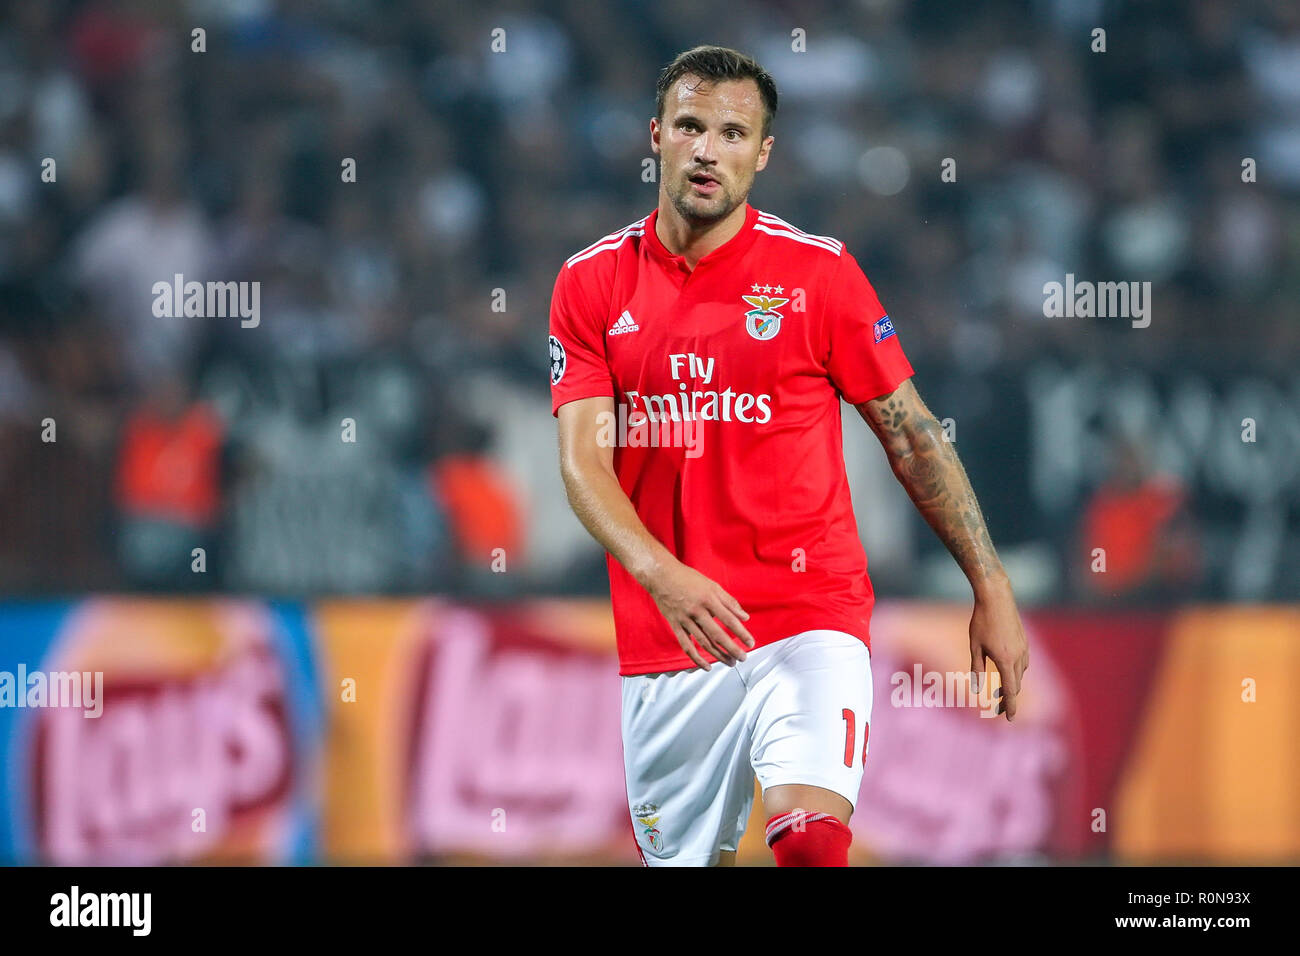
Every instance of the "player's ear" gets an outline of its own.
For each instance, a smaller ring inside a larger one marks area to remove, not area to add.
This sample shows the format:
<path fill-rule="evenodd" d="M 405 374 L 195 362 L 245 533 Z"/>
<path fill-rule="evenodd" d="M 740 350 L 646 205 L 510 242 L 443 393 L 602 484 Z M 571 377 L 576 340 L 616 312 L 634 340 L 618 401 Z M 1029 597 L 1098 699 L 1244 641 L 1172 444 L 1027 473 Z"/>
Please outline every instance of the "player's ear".
<path fill-rule="evenodd" d="M 767 164 L 770 155 L 770 151 L 774 141 L 774 137 L 769 135 L 763 141 L 760 147 L 760 151 L 756 167 L 756 171 L 760 171 L 764 169 Z"/>
<path fill-rule="evenodd" d="M 661 128 L 657 118 L 650 119 L 650 138 L 652 151 L 657 155 L 660 151 L 659 141 Z"/>

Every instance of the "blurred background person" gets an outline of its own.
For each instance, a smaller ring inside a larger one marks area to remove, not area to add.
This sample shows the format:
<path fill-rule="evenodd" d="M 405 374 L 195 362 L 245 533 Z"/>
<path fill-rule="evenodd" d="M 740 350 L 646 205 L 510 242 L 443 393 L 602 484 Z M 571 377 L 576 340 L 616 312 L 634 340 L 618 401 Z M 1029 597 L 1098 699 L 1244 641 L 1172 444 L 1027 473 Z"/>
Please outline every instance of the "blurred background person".
<path fill-rule="evenodd" d="M 1188 510 L 1188 495 L 1181 483 L 1171 475 L 1158 473 L 1151 466 L 1142 442 L 1134 437 L 1115 440 L 1110 449 L 1110 473 L 1103 483 L 1095 490 L 1085 505 L 1078 532 L 1078 557 L 1073 569 L 1078 588 L 1085 599 L 1195 599 L 1202 572 L 1201 550 L 1194 519 Z"/>
<path fill-rule="evenodd" d="M 204 589 L 195 583 L 207 581 L 206 564 L 215 542 L 221 507 L 222 456 L 225 428 L 211 404 L 190 399 L 188 382 L 175 376 L 157 379 L 125 423 L 118 456 L 115 495 L 119 557 L 129 586 L 141 589 Z M 206 573 L 194 575 L 195 561 Z"/>

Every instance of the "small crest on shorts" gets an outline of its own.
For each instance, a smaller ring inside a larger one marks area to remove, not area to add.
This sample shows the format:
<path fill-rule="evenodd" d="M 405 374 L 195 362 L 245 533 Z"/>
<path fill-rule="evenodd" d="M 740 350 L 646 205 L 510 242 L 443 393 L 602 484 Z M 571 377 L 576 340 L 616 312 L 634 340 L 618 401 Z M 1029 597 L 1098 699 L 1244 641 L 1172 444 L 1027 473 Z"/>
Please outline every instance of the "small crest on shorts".
<path fill-rule="evenodd" d="M 663 840 L 661 832 L 656 826 L 661 818 L 658 806 L 652 803 L 641 803 L 632 808 L 633 817 L 642 825 L 642 834 L 653 849 L 660 852 L 663 848 Z"/>

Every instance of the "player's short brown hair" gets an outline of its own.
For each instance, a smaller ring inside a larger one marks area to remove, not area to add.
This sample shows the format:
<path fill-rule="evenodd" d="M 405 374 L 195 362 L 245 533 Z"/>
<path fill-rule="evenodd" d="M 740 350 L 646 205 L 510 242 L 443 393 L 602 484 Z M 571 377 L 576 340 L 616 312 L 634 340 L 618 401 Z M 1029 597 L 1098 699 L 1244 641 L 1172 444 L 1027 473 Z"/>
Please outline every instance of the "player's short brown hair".
<path fill-rule="evenodd" d="M 711 45 L 701 45 L 679 54 L 661 71 L 657 83 L 656 118 L 662 121 L 666 96 L 674 84 L 684 76 L 691 75 L 710 81 L 753 79 L 757 85 L 764 105 L 763 138 L 769 135 L 778 104 L 778 96 L 775 84 L 770 74 L 751 57 L 733 49 Z"/>

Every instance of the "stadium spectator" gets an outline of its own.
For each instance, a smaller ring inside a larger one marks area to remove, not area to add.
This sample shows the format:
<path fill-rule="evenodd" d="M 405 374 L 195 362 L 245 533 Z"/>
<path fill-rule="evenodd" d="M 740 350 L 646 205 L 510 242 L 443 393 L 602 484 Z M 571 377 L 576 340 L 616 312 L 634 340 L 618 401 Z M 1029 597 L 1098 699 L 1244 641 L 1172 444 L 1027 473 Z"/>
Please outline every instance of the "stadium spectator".
<path fill-rule="evenodd" d="M 456 429 L 456 447 L 433 461 L 429 468 L 430 491 L 446 514 L 453 535 L 459 562 L 469 576 L 481 578 L 494 570 L 493 566 L 499 557 L 504 557 L 507 571 L 512 564 L 523 566 L 527 558 L 524 549 L 524 519 L 522 507 L 509 479 L 488 453 L 489 431 L 478 424 L 467 423 Z"/>
<path fill-rule="evenodd" d="M 1116 441 L 1112 451 L 1112 475 L 1095 491 L 1084 511 L 1079 529 L 1080 557 L 1076 577 L 1082 591 L 1090 597 L 1150 598 L 1189 595 L 1199 579 L 1201 563 L 1196 532 L 1188 509 L 1187 491 L 1174 477 L 1152 471 L 1142 445 L 1134 439 Z"/>
<path fill-rule="evenodd" d="M 217 525 L 221 503 L 220 464 L 224 428 L 217 414 L 207 403 L 189 400 L 183 379 L 162 379 L 126 421 L 118 460 L 115 499 L 118 511 L 119 545 L 123 566 L 132 584 L 139 587 L 179 587 L 192 590 L 205 578 L 193 576 L 193 548 L 205 549 L 204 570 Z"/>

